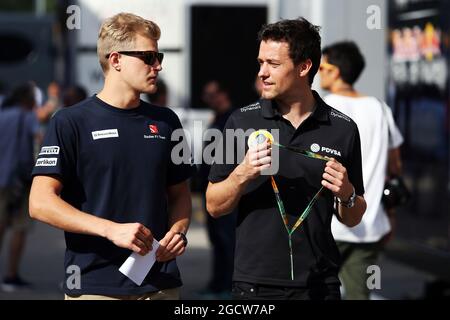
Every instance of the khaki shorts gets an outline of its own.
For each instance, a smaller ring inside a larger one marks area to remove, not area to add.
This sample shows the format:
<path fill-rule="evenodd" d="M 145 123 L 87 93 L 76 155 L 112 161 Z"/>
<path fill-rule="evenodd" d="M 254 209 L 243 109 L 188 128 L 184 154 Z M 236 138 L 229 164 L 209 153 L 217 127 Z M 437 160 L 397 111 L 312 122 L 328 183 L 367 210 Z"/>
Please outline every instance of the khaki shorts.
<path fill-rule="evenodd" d="M 106 296 L 98 295 L 85 295 L 73 296 L 65 295 L 65 300 L 180 300 L 180 288 L 174 288 L 172 289 L 167 289 L 156 292 L 148 293 L 140 295 L 131 295 L 127 296 L 119 295 Z"/>
<path fill-rule="evenodd" d="M 24 190 L 20 191 L 20 195 L 16 196 L 15 195 L 16 190 L 12 188 L 0 188 L 0 224 L 5 224 L 10 227 L 14 230 L 19 231 L 25 231 L 29 229 L 32 225 L 33 221 L 29 215 L 29 196 L 30 188 L 26 187 Z M 14 201 L 17 203 L 12 203 Z"/>

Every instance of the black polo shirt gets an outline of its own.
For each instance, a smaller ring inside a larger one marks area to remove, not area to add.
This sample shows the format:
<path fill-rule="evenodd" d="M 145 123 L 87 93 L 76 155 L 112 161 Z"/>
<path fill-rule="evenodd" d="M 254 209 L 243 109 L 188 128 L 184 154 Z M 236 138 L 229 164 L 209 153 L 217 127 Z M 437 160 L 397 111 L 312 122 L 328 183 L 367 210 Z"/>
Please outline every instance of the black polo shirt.
<path fill-rule="evenodd" d="M 261 176 L 249 183 L 238 205 L 238 217 L 236 238 L 235 263 L 233 280 L 262 284 L 292 287 L 304 287 L 316 283 L 339 283 L 337 274 L 340 263 L 340 257 L 331 232 L 332 215 L 337 213 L 334 208 L 334 198 L 332 192 L 326 189 L 314 205 L 308 217 L 292 235 L 294 262 L 294 280 L 291 280 L 288 235 L 278 210 L 276 199 L 268 176 Z M 275 102 L 261 99 L 258 103 L 236 110 L 230 117 L 224 129 L 255 129 L 279 130 L 279 141 L 282 145 L 293 146 L 335 158 L 347 168 L 349 178 L 359 196 L 364 194 L 359 133 L 356 125 L 350 118 L 327 105 L 316 92 L 313 92 L 316 102 L 315 111 L 296 129 L 279 113 Z M 326 161 L 310 158 L 279 148 L 279 169 L 275 177 L 286 211 L 291 228 L 320 187 Z M 222 164 L 214 163 L 208 179 L 214 183 L 225 180 L 238 164 Z M 246 152 L 248 135 L 245 140 Z"/>

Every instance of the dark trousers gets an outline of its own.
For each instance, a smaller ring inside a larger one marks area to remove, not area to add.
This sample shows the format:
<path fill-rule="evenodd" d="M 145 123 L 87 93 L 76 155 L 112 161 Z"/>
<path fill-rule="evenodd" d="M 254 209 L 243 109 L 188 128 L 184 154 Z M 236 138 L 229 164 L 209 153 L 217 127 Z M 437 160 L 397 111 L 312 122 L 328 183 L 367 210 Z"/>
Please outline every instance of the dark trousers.
<path fill-rule="evenodd" d="M 234 263 L 235 230 L 236 226 L 236 215 L 234 212 L 216 219 L 207 214 L 207 231 L 212 247 L 213 255 L 212 276 L 208 285 L 209 290 L 217 292 L 226 291 L 230 292 L 231 287 Z"/>
<path fill-rule="evenodd" d="M 232 298 L 235 300 L 341 300 L 340 289 L 340 284 L 321 284 L 313 285 L 310 287 L 286 287 L 265 285 L 243 282 L 233 282 L 232 293 Z"/>

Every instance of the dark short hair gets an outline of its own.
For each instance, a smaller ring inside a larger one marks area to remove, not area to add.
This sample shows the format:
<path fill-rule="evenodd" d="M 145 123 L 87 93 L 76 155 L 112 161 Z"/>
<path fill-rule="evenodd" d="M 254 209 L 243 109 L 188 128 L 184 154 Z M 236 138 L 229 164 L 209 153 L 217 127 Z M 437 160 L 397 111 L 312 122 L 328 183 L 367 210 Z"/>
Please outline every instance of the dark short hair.
<path fill-rule="evenodd" d="M 311 85 L 319 68 L 321 56 L 321 38 L 319 33 L 320 27 L 312 24 L 304 18 L 300 18 L 292 20 L 282 20 L 275 23 L 264 25 L 259 32 L 258 39 L 260 42 L 269 40 L 287 42 L 289 46 L 289 53 L 290 57 L 293 61 L 294 65 L 298 65 L 300 63 L 309 59 L 312 61 L 312 66 L 308 76 L 309 78 L 309 84 Z"/>
<path fill-rule="evenodd" d="M 87 92 L 82 86 L 78 85 L 72 85 L 65 89 L 65 90 L 63 94 L 63 105 L 66 107 L 74 105 L 82 101 L 87 98 Z"/>
<path fill-rule="evenodd" d="M 9 107 L 15 107 L 19 106 L 28 110 L 32 109 L 36 103 L 35 92 L 35 84 L 30 81 L 25 83 L 20 84 L 13 88 L 11 92 L 4 100 L 1 107 L 5 109 Z"/>
<path fill-rule="evenodd" d="M 327 57 L 327 62 L 338 67 L 339 68 L 341 77 L 343 81 L 351 85 L 353 85 L 359 77 L 365 67 L 365 60 L 357 45 L 352 41 L 344 41 L 342 42 L 338 42 L 329 46 L 325 47 L 323 50 L 323 55 Z"/>

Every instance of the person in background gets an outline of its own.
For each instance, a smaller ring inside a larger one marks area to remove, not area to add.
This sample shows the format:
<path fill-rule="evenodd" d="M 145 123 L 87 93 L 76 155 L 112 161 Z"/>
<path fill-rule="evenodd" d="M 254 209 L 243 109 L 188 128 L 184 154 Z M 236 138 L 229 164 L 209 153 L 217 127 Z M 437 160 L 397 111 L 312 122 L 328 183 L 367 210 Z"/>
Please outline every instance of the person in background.
<path fill-rule="evenodd" d="M 158 79 L 156 85 L 157 88 L 155 92 L 147 95 L 149 102 L 155 105 L 163 107 L 167 107 L 168 105 L 168 89 L 167 85 L 164 80 L 160 79 Z"/>
<path fill-rule="evenodd" d="M 0 287 L 6 292 L 29 287 L 30 283 L 23 279 L 20 274 L 20 263 L 26 244 L 26 238 L 32 224 L 28 209 L 28 199 L 31 183 L 31 174 L 34 163 L 34 144 L 39 138 L 39 125 L 36 115 L 33 111 L 36 105 L 34 84 L 30 82 L 20 85 L 13 89 L 11 94 L 5 98 L 0 109 L 0 148 L 1 152 L 0 163 L 0 251 L 2 242 L 8 228 L 12 230 L 9 248 L 7 269 Z"/>
<path fill-rule="evenodd" d="M 206 215 L 206 225 L 208 234 L 212 247 L 212 268 L 211 277 L 206 288 L 199 293 L 204 297 L 215 299 L 225 299 L 231 297 L 231 288 L 233 269 L 235 234 L 236 215 L 235 213 L 216 219 L 210 216 L 206 211 L 206 203 L 203 197 L 203 202 Z M 229 94 L 227 90 L 219 81 L 212 80 L 205 83 L 203 87 L 202 98 L 203 102 L 214 112 L 214 118 L 208 129 L 216 129 L 222 131 L 228 118 L 234 109 L 233 109 Z M 211 165 L 207 163 L 203 162 L 200 168 L 200 189 L 202 194 L 206 193 L 208 182 L 208 177 Z"/>
<path fill-rule="evenodd" d="M 62 100 L 62 107 L 69 107 L 74 105 L 86 99 L 87 97 L 87 93 L 85 89 L 82 86 L 78 85 L 72 85 L 68 87 L 63 91 Z"/>
<path fill-rule="evenodd" d="M 61 107 L 61 103 L 60 92 L 61 90 L 59 84 L 55 82 L 51 82 L 47 88 L 47 99 L 41 106 L 39 103 L 35 109 L 36 114 L 39 121 L 43 126 L 47 126 L 46 125 L 54 113 Z"/>
<path fill-rule="evenodd" d="M 346 299 L 353 300 L 369 299 L 370 292 L 367 283 L 368 274 L 367 267 L 377 264 L 377 259 L 387 239 L 391 237 L 395 217 L 393 209 L 386 211 L 381 202 L 385 182 L 387 175 L 399 175 L 401 171 L 400 145 L 404 142 L 402 136 L 394 121 L 390 108 L 383 102 L 372 96 L 365 95 L 356 90 L 354 86 L 365 66 L 365 60 L 357 45 L 349 40 L 332 44 L 324 48 L 320 72 L 321 87 L 331 93 L 323 99 L 330 105 L 355 121 L 359 128 L 361 144 L 364 186 L 367 209 L 360 224 L 352 228 L 345 225 L 333 216 L 332 231 L 343 260 L 339 275 L 343 283 Z"/>

